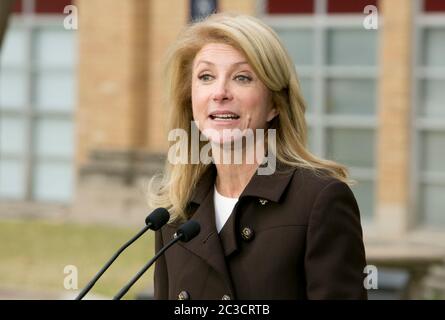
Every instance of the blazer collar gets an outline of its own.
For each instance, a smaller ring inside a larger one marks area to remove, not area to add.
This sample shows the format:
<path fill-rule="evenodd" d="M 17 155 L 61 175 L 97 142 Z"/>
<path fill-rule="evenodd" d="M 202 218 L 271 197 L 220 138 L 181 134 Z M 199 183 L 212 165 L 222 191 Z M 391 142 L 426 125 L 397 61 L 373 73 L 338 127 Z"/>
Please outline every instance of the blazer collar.
<path fill-rule="evenodd" d="M 241 194 L 239 198 L 248 197 L 248 196 L 255 197 L 262 199 L 266 199 L 275 202 L 279 202 L 287 186 L 291 179 L 296 168 L 277 161 L 276 171 L 270 175 L 259 175 L 257 170 Z M 200 205 L 208 194 L 213 188 L 216 176 L 216 166 L 212 163 L 205 172 L 198 183 L 191 197 L 190 202 Z"/>
<path fill-rule="evenodd" d="M 199 200 L 203 202 L 198 207 L 193 215 L 192 220 L 198 222 L 201 227 L 200 233 L 188 242 L 178 242 L 178 244 L 201 258 L 222 276 L 231 297 L 235 297 L 234 289 L 231 277 L 226 264 L 224 252 L 216 227 L 215 218 L 215 211 L 213 197 L 213 188 L 209 188 L 209 192 L 198 194 Z"/>

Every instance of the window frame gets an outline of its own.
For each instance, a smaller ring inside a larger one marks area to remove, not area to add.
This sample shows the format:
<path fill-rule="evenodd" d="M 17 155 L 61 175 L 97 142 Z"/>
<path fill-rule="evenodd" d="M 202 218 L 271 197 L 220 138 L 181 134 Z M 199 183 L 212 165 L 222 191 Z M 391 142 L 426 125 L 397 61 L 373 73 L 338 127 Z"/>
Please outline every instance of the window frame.
<path fill-rule="evenodd" d="M 421 154 L 422 151 L 421 146 L 422 135 L 429 132 L 438 132 L 445 133 L 445 118 L 435 117 L 429 119 L 419 114 L 420 97 L 421 85 L 424 80 L 434 79 L 445 80 L 445 67 L 429 67 L 423 65 L 423 61 L 424 55 L 422 43 L 425 30 L 429 28 L 445 28 L 445 13 L 429 13 L 424 11 L 424 0 L 414 1 L 413 14 L 413 22 L 412 61 L 413 75 L 411 84 L 412 90 L 411 98 L 412 103 L 411 114 L 411 139 L 412 143 L 411 154 L 411 166 L 410 200 L 409 207 L 413 209 L 413 224 L 417 229 L 431 231 L 443 230 L 443 226 L 434 226 L 429 224 L 424 220 L 427 212 L 423 212 L 422 204 L 423 200 L 422 195 L 422 186 L 427 185 L 437 186 L 435 185 L 445 186 L 445 171 L 442 173 L 433 173 L 424 172 L 421 167 L 422 163 Z"/>

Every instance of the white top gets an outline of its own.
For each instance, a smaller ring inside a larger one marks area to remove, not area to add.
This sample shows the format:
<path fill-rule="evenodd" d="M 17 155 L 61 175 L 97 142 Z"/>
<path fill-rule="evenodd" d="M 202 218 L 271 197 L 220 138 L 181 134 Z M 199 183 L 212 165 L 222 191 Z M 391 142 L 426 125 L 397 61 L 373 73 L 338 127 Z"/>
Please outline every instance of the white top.
<path fill-rule="evenodd" d="M 214 196 L 215 214 L 215 218 L 216 226 L 218 234 L 228 219 L 234 207 L 238 201 L 238 198 L 231 198 L 223 196 L 217 191 L 216 186 L 214 186 Z"/>

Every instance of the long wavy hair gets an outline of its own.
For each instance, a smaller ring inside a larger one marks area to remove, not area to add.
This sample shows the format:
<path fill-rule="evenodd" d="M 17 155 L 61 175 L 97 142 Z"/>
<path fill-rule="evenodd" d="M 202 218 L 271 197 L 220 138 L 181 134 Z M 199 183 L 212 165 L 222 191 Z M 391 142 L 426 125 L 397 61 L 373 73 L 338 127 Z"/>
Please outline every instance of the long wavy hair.
<path fill-rule="evenodd" d="M 346 167 L 333 161 L 318 158 L 307 149 L 307 127 L 304 115 L 306 108 L 293 62 L 276 33 L 262 21 L 252 16 L 222 13 L 212 15 L 205 19 L 188 25 L 181 33 L 168 52 L 165 63 L 166 89 L 166 106 L 169 111 L 168 129 L 184 129 L 191 138 L 191 123 L 193 119 L 191 97 L 192 67 L 194 58 L 203 46 L 209 43 L 222 43 L 230 45 L 243 53 L 259 78 L 271 92 L 272 101 L 279 114 L 270 122 L 270 128 L 276 129 L 276 160 L 285 164 L 309 169 L 318 175 L 322 174 L 334 177 L 351 185 L 355 182 L 349 179 Z M 184 220 L 189 219 L 186 208 L 193 191 L 209 164 L 200 163 L 196 164 L 171 164 L 167 158 L 163 175 L 153 177 L 149 182 L 148 204 L 152 207 L 164 207 L 169 210 L 173 218 Z M 189 140 L 186 146 L 173 141 L 169 143 L 169 148 L 187 147 L 189 160 L 191 147 Z M 205 144 L 200 141 L 200 148 Z"/>

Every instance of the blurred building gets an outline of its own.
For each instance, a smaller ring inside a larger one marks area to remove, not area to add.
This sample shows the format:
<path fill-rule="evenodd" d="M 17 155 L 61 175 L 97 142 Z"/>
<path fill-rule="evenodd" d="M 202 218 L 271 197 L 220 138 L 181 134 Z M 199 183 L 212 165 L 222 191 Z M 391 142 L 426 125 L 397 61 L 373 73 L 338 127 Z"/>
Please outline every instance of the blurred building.
<path fill-rule="evenodd" d="M 162 102 L 162 57 L 181 28 L 190 21 L 191 0 L 77 0 L 78 30 L 64 29 L 64 9 L 71 1 L 16 0 L 0 59 L 0 216 L 50 216 L 83 220 L 123 223 L 141 223 L 147 211 L 144 196 L 148 179 L 153 173 L 160 172 L 167 148 L 166 112 Z M 307 119 L 310 131 L 310 148 L 317 155 L 346 164 L 358 184 L 352 188 L 359 202 L 368 252 L 377 259 L 390 260 L 400 256 L 399 264 L 431 262 L 445 246 L 445 0 L 218 0 L 218 10 L 245 13 L 258 16 L 277 31 L 293 57 L 308 106 Z M 378 29 L 368 29 L 362 24 L 372 11 L 367 5 L 378 7 Z"/>

